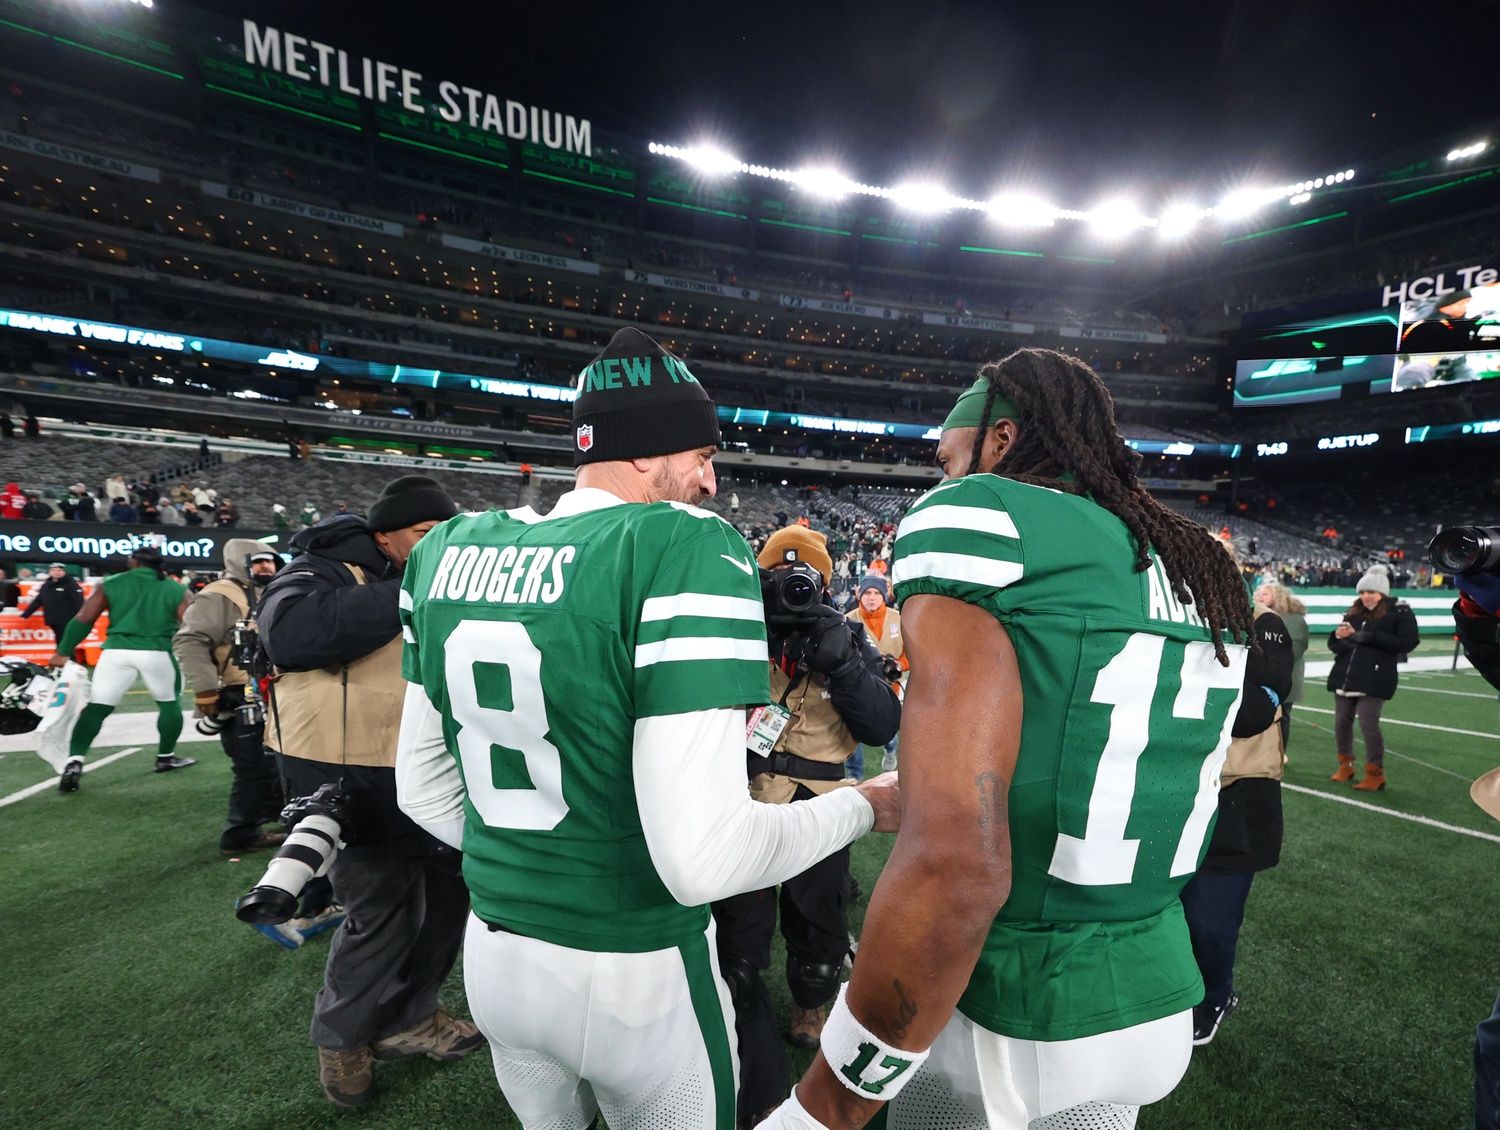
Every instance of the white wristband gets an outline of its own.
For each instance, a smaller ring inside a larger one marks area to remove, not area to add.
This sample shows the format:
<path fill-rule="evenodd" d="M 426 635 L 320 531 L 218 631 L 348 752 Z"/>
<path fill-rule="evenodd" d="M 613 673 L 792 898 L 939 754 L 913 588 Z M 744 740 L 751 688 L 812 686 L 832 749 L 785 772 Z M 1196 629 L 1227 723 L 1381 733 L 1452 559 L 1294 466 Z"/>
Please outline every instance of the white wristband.
<path fill-rule="evenodd" d="M 869 1031 L 854 1017 L 847 1004 L 847 983 L 842 987 L 821 1035 L 821 1049 L 835 1076 L 846 1088 L 863 1098 L 886 1102 L 895 1097 L 929 1055 L 929 1050 L 915 1052 L 902 1050 L 886 1043 Z"/>

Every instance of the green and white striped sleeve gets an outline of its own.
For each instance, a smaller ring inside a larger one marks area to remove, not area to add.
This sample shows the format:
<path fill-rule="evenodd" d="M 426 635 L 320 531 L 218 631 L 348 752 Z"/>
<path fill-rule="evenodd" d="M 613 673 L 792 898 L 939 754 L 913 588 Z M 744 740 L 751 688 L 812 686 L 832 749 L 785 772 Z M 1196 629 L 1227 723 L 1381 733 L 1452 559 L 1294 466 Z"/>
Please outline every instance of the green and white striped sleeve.
<path fill-rule="evenodd" d="M 418 641 L 414 629 L 413 606 L 413 584 L 417 571 L 408 567 L 398 596 L 398 614 L 403 641 L 402 658 L 402 675 L 407 682 L 421 685 L 423 681 Z"/>
<path fill-rule="evenodd" d="M 1013 518 L 984 478 L 960 479 L 939 485 L 917 502 L 900 523 L 893 553 L 892 582 L 897 604 L 916 594 L 939 594 L 997 610 L 997 595 L 1023 578 L 1025 571 L 1021 540 Z"/>
<path fill-rule="evenodd" d="M 716 517 L 711 523 L 691 518 L 669 544 L 641 602 L 633 655 L 635 673 L 634 704 L 637 718 L 769 702 L 768 651 L 757 569 L 746 542 Z"/>

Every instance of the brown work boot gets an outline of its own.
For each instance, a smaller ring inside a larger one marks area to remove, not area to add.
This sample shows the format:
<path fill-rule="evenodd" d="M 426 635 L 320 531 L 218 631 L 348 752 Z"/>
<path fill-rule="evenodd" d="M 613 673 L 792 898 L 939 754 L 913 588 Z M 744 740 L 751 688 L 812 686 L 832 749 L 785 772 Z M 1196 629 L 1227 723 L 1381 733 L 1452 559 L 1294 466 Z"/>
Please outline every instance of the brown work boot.
<path fill-rule="evenodd" d="M 411 1028 L 374 1042 L 371 1047 L 375 1058 L 383 1060 L 397 1059 L 420 1055 L 444 1062 L 457 1060 L 483 1045 L 485 1039 L 472 1022 L 455 1017 L 440 1006 L 430 1017 Z"/>
<path fill-rule="evenodd" d="M 1338 755 L 1339 766 L 1335 773 L 1330 777 L 1330 781 L 1337 782 L 1351 781 L 1355 775 L 1354 760 L 1352 756 Z"/>
<path fill-rule="evenodd" d="M 1387 785 L 1382 764 L 1378 764 L 1367 762 L 1363 779 L 1352 787 L 1357 791 L 1383 791 Z"/>
<path fill-rule="evenodd" d="M 369 1046 L 352 1049 L 336 1049 L 318 1048 L 319 1076 L 323 1091 L 329 1101 L 341 1107 L 352 1108 L 363 1106 L 372 1096 L 374 1091 L 373 1072 L 373 1058 Z"/>
<path fill-rule="evenodd" d="M 814 1049 L 818 1047 L 822 1031 L 828 1015 L 826 1005 L 811 1009 L 805 1009 L 794 1005 L 789 1029 L 787 1035 L 788 1041 L 799 1048 Z"/>

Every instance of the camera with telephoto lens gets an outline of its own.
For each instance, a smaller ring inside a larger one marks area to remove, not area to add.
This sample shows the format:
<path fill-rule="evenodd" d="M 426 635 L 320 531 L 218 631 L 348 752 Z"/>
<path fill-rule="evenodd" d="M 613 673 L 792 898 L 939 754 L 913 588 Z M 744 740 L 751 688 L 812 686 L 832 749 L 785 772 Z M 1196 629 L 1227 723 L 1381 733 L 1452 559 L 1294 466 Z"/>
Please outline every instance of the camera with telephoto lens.
<path fill-rule="evenodd" d="M 309 796 L 293 799 L 282 811 L 281 822 L 289 828 L 288 835 L 258 883 L 236 903 L 236 915 L 241 921 L 260 924 L 280 924 L 295 915 L 302 890 L 309 880 L 326 875 L 339 849 L 345 846 L 341 836 L 349 825 L 353 804 L 336 783 L 327 782 Z"/>
<path fill-rule="evenodd" d="M 1456 526 L 1439 531 L 1429 544 L 1428 555 L 1430 561 L 1435 567 L 1452 574 L 1466 576 L 1484 573 L 1500 575 L 1500 527 Z"/>
<path fill-rule="evenodd" d="M 820 603 L 823 586 L 822 576 L 817 569 L 808 564 L 799 562 L 773 569 L 759 569 L 759 575 L 766 620 L 769 625 L 792 625 L 806 623 L 810 618 L 811 609 Z"/>

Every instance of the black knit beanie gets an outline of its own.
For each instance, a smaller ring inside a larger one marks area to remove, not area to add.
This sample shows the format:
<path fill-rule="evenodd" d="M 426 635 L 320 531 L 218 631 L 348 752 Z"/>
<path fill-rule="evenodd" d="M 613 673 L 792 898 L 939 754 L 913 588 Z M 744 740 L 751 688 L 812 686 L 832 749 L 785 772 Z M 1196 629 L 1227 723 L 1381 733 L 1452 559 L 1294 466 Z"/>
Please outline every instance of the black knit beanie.
<path fill-rule="evenodd" d="M 446 491 L 433 479 L 419 474 L 399 477 L 385 485 L 380 496 L 370 507 L 367 521 L 371 531 L 387 532 L 416 525 L 425 521 L 443 521 L 456 515 L 458 508 Z"/>
<path fill-rule="evenodd" d="M 666 455 L 720 444 L 720 433 L 715 406 L 683 361 L 635 328 L 623 328 L 616 333 L 600 355 L 581 372 L 574 405 L 575 465 Z"/>

